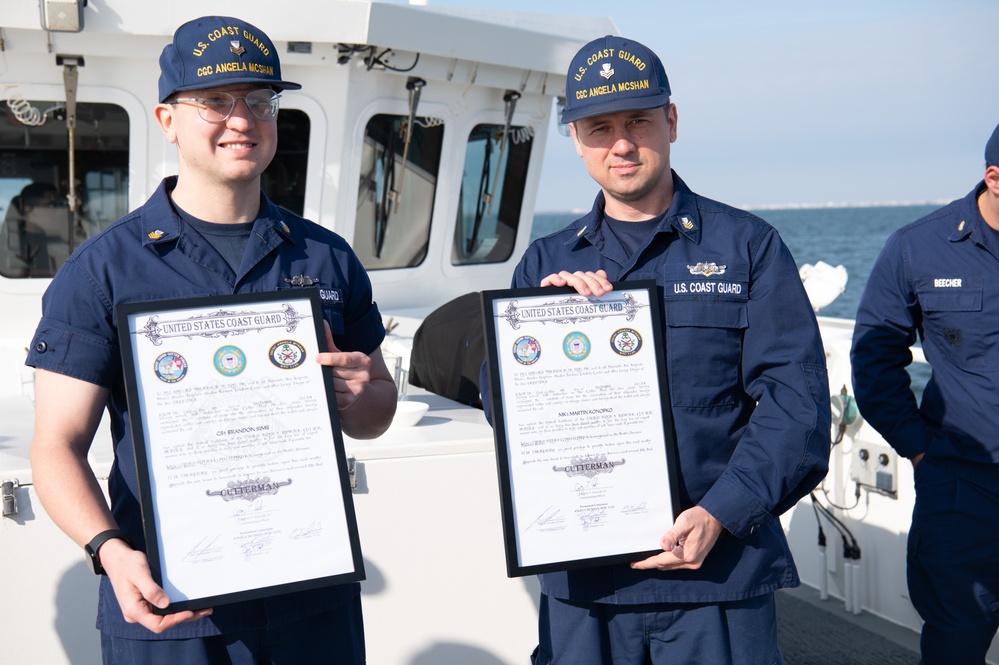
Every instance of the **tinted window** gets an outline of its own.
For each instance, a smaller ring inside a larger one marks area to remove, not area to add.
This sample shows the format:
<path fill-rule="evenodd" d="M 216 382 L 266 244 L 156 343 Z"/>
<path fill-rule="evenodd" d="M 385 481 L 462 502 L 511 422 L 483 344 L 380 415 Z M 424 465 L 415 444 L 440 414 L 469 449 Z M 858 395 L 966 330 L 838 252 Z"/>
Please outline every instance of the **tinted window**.
<path fill-rule="evenodd" d="M 502 262 L 509 258 L 513 250 L 521 211 L 532 142 L 532 133 L 525 128 L 511 127 L 509 140 L 503 141 L 504 125 L 483 124 L 475 127 L 469 137 L 460 192 L 458 217 L 452 252 L 452 264 L 457 265 Z"/>
<path fill-rule="evenodd" d="M 97 103 L 78 103 L 73 158 L 75 188 L 70 187 L 70 153 L 63 101 L 19 99 L 0 119 L 0 275 L 6 278 L 51 277 L 79 243 L 127 212 L 129 123 L 127 113 L 117 105 Z"/>
<path fill-rule="evenodd" d="M 366 128 L 361 153 L 361 172 L 358 195 L 355 233 L 352 246 L 367 270 L 374 270 L 417 266 L 426 258 L 444 129 L 441 125 L 425 127 L 426 119 L 417 117 L 408 149 L 405 131 L 407 117 L 382 114 L 372 117 Z"/>
<path fill-rule="evenodd" d="M 278 148 L 274 159 L 262 175 L 261 186 L 269 198 L 277 204 L 301 216 L 304 212 L 304 206 L 307 170 L 308 152 L 311 124 L 308 116 L 304 111 L 293 109 L 281 109 L 277 118 L 278 128 Z"/>

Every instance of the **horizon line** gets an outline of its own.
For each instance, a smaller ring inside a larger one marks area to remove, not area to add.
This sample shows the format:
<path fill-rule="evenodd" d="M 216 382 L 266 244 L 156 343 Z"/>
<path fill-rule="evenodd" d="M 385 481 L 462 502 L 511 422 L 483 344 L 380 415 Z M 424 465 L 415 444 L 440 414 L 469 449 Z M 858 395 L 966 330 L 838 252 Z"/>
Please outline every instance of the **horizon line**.
<path fill-rule="evenodd" d="M 769 204 L 740 205 L 735 207 L 748 211 L 759 210 L 791 210 L 824 209 L 865 208 L 890 207 L 941 206 L 951 203 L 951 199 L 908 201 L 856 202 L 838 202 L 834 201 L 801 203 L 793 202 Z M 582 215 L 588 213 L 592 208 L 573 208 L 564 210 L 535 210 L 534 215 Z"/>

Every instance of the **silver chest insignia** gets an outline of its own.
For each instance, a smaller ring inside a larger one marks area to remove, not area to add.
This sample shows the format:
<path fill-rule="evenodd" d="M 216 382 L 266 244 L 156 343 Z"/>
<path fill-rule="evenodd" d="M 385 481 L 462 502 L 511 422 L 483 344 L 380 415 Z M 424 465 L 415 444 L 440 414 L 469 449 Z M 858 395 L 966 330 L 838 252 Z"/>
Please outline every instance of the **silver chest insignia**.
<path fill-rule="evenodd" d="M 695 265 L 686 265 L 691 275 L 701 275 L 708 277 L 716 274 L 720 275 L 725 273 L 727 266 L 723 265 L 719 265 L 713 262 L 699 262 Z"/>
<path fill-rule="evenodd" d="M 285 278 L 284 281 L 294 286 L 311 286 L 319 284 L 319 279 L 310 277 L 301 274 L 290 278 Z"/>

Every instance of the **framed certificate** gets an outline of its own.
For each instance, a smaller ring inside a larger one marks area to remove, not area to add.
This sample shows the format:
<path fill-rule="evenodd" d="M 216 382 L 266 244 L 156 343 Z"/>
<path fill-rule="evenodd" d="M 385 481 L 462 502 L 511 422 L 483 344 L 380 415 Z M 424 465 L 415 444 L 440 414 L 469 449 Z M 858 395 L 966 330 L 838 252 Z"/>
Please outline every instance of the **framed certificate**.
<path fill-rule="evenodd" d="M 116 308 L 148 559 L 153 578 L 168 594 L 171 604 L 162 614 L 364 579 L 364 572 L 330 368 L 315 363 L 316 354 L 327 349 L 318 293 L 304 290 L 124 304 Z"/>
<path fill-rule="evenodd" d="M 571 289 L 554 287 L 483 292 L 482 300 L 508 577 L 599 565 L 637 561 L 661 550 L 660 539 L 676 518 L 675 445 L 667 385 L 659 300 L 654 281 L 616 283 L 612 292 L 601 297 L 583 297 Z"/>

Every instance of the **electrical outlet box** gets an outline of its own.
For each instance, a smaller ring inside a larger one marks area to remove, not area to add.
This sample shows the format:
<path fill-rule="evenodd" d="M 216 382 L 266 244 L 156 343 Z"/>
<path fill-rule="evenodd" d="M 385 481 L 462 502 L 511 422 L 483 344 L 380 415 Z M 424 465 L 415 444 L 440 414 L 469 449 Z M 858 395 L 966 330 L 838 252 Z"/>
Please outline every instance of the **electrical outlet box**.
<path fill-rule="evenodd" d="M 850 470 L 850 478 L 869 491 L 875 491 L 893 498 L 897 498 L 898 471 L 898 455 L 893 449 L 884 444 L 856 442 L 851 459 Z"/>

